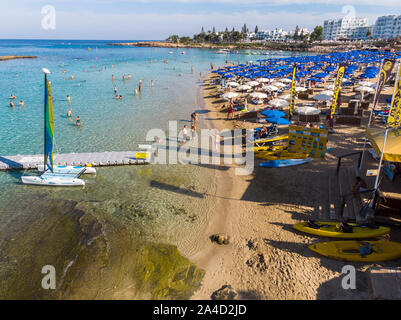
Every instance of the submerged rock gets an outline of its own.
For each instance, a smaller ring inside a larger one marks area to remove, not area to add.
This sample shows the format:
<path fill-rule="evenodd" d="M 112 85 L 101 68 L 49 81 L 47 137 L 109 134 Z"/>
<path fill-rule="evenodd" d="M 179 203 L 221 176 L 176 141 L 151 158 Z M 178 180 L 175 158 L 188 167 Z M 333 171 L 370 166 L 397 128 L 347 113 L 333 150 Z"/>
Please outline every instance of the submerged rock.
<path fill-rule="evenodd" d="M 211 298 L 214 300 L 232 300 L 237 296 L 237 292 L 229 285 L 224 285 L 223 287 L 216 291 L 211 295 Z"/>
<path fill-rule="evenodd" d="M 223 233 L 218 233 L 220 234 L 215 234 L 211 236 L 211 240 L 221 245 L 227 245 L 229 244 L 229 240 L 230 238 L 227 234 Z"/>

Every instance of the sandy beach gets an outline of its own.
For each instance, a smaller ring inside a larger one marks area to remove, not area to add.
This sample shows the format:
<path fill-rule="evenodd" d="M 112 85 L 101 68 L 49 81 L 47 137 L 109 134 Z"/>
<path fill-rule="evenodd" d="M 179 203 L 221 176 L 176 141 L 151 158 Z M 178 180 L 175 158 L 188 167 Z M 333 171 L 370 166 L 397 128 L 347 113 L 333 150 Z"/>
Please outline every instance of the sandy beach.
<path fill-rule="evenodd" d="M 255 159 L 255 170 L 251 176 L 236 176 L 233 165 L 216 170 L 216 194 L 210 197 L 214 204 L 212 217 L 205 235 L 207 237 L 215 233 L 227 233 L 230 237 L 230 245 L 222 246 L 209 241 L 201 251 L 188 258 L 206 271 L 200 290 L 193 295 L 191 299 L 210 299 L 213 292 L 228 284 L 237 292 L 237 299 L 373 299 L 367 270 L 373 266 L 397 266 L 396 261 L 377 264 L 352 263 L 357 271 L 357 290 L 345 290 L 341 288 L 342 267 L 349 263 L 332 260 L 321 257 L 309 250 L 307 246 L 311 244 L 330 240 L 300 233 L 292 229 L 293 224 L 302 220 L 318 219 L 323 211 L 329 210 L 329 177 L 333 172 L 337 164 L 337 156 L 363 147 L 361 141 L 364 137 L 365 126 L 335 125 L 335 133 L 329 136 L 329 146 L 333 150 L 323 159 L 315 159 L 309 164 L 297 167 L 268 169 L 258 167 L 259 160 Z M 260 126 L 260 124 L 235 120 L 226 120 L 227 113 L 221 110 L 222 103 L 216 98 L 217 88 L 212 82 L 213 76 L 209 76 L 202 85 L 206 113 L 204 117 L 218 129 L 251 128 Z M 399 230 L 392 230 L 391 234 L 383 238 L 400 242 L 401 236 Z M 347 93 L 342 100 L 347 101 Z"/>

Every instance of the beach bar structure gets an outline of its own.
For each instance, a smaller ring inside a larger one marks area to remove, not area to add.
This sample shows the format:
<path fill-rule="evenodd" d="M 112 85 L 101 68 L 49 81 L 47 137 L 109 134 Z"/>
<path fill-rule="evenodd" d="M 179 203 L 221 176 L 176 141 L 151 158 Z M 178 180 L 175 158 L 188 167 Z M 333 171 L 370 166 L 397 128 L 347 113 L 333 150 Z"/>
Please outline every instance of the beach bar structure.
<path fill-rule="evenodd" d="M 74 153 L 58 154 L 54 155 L 54 165 L 85 166 L 89 164 L 93 166 L 104 166 L 127 165 L 133 165 L 150 164 L 153 157 L 151 152 L 143 151 L 123 151 L 119 152 L 103 152 L 81 153 Z M 39 165 L 43 165 L 43 155 L 16 155 L 12 156 L 0 156 L 0 170 L 16 170 L 37 169 Z"/>

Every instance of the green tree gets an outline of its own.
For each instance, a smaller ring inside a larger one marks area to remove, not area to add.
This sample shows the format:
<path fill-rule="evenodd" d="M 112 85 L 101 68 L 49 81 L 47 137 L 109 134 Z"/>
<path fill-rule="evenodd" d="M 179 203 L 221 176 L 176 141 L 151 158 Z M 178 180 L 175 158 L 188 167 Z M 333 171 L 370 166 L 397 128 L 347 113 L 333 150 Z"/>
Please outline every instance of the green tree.
<path fill-rule="evenodd" d="M 323 27 L 321 26 L 316 26 L 310 36 L 310 40 L 311 42 L 318 41 L 322 41 L 323 39 Z"/>
<path fill-rule="evenodd" d="M 178 40 L 182 43 L 189 43 L 191 41 L 190 37 L 182 37 Z"/>
<path fill-rule="evenodd" d="M 258 31 L 258 26 L 256 26 L 254 32 L 256 34 L 257 34 L 259 30 Z"/>
<path fill-rule="evenodd" d="M 179 36 L 177 35 L 173 35 L 169 36 L 166 40 L 166 41 L 174 43 L 178 43 L 179 39 Z"/>
<path fill-rule="evenodd" d="M 299 31 L 300 29 L 298 25 L 297 25 L 294 32 L 293 40 L 299 40 Z"/>

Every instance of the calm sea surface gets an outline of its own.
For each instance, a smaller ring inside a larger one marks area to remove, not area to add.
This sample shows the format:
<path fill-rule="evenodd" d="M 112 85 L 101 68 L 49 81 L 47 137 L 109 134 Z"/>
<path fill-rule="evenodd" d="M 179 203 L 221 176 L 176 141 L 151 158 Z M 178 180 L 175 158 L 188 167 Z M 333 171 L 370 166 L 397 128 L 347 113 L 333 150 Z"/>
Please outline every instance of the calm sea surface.
<path fill-rule="evenodd" d="M 99 168 L 96 176 L 85 178 L 87 183 L 84 189 L 51 188 L 22 185 L 19 181 L 23 172 L 0 172 L 0 298 L 160 298 L 164 297 L 187 298 L 199 283 L 202 273 L 179 253 L 189 256 L 198 249 L 193 240 L 207 226 L 213 183 L 213 167 L 177 164 Z M 43 151 L 43 66 L 51 71 L 49 78 L 52 87 L 55 127 L 56 153 L 136 150 L 138 145 L 146 143 L 145 136 L 149 129 L 158 128 L 167 131 L 169 120 L 178 121 L 179 128 L 187 124 L 193 110 L 201 110 L 199 82 L 200 71 L 206 76 L 212 63 L 216 66 L 223 66 L 226 60 L 245 62 L 264 58 L 286 56 L 291 53 L 271 53 L 270 55 L 216 54 L 211 50 L 188 49 L 183 50 L 163 48 L 137 48 L 106 46 L 112 41 L 90 41 L 0 40 L 0 55 L 35 55 L 39 58 L 4 61 L 0 61 L 0 155 L 39 154 Z M 40 284 L 42 265 L 55 265 L 58 276 L 58 293 L 49 293 L 42 290 Z M 80 116 L 83 125 L 79 129 L 65 115 L 70 106 L 75 117 Z M 141 78 L 143 85 L 141 94 L 136 96 L 133 92 Z M 14 109 L 9 106 L 9 94 L 17 95 Z M 114 100 L 114 84 L 123 100 Z M 18 105 L 18 100 L 24 100 L 25 108 Z M 66 96 L 71 96 L 71 106 L 67 103 Z M 122 81 L 123 74 L 132 78 Z M 132 282 L 138 285 L 132 290 Z M 186 277 L 181 276 L 186 269 Z"/>

